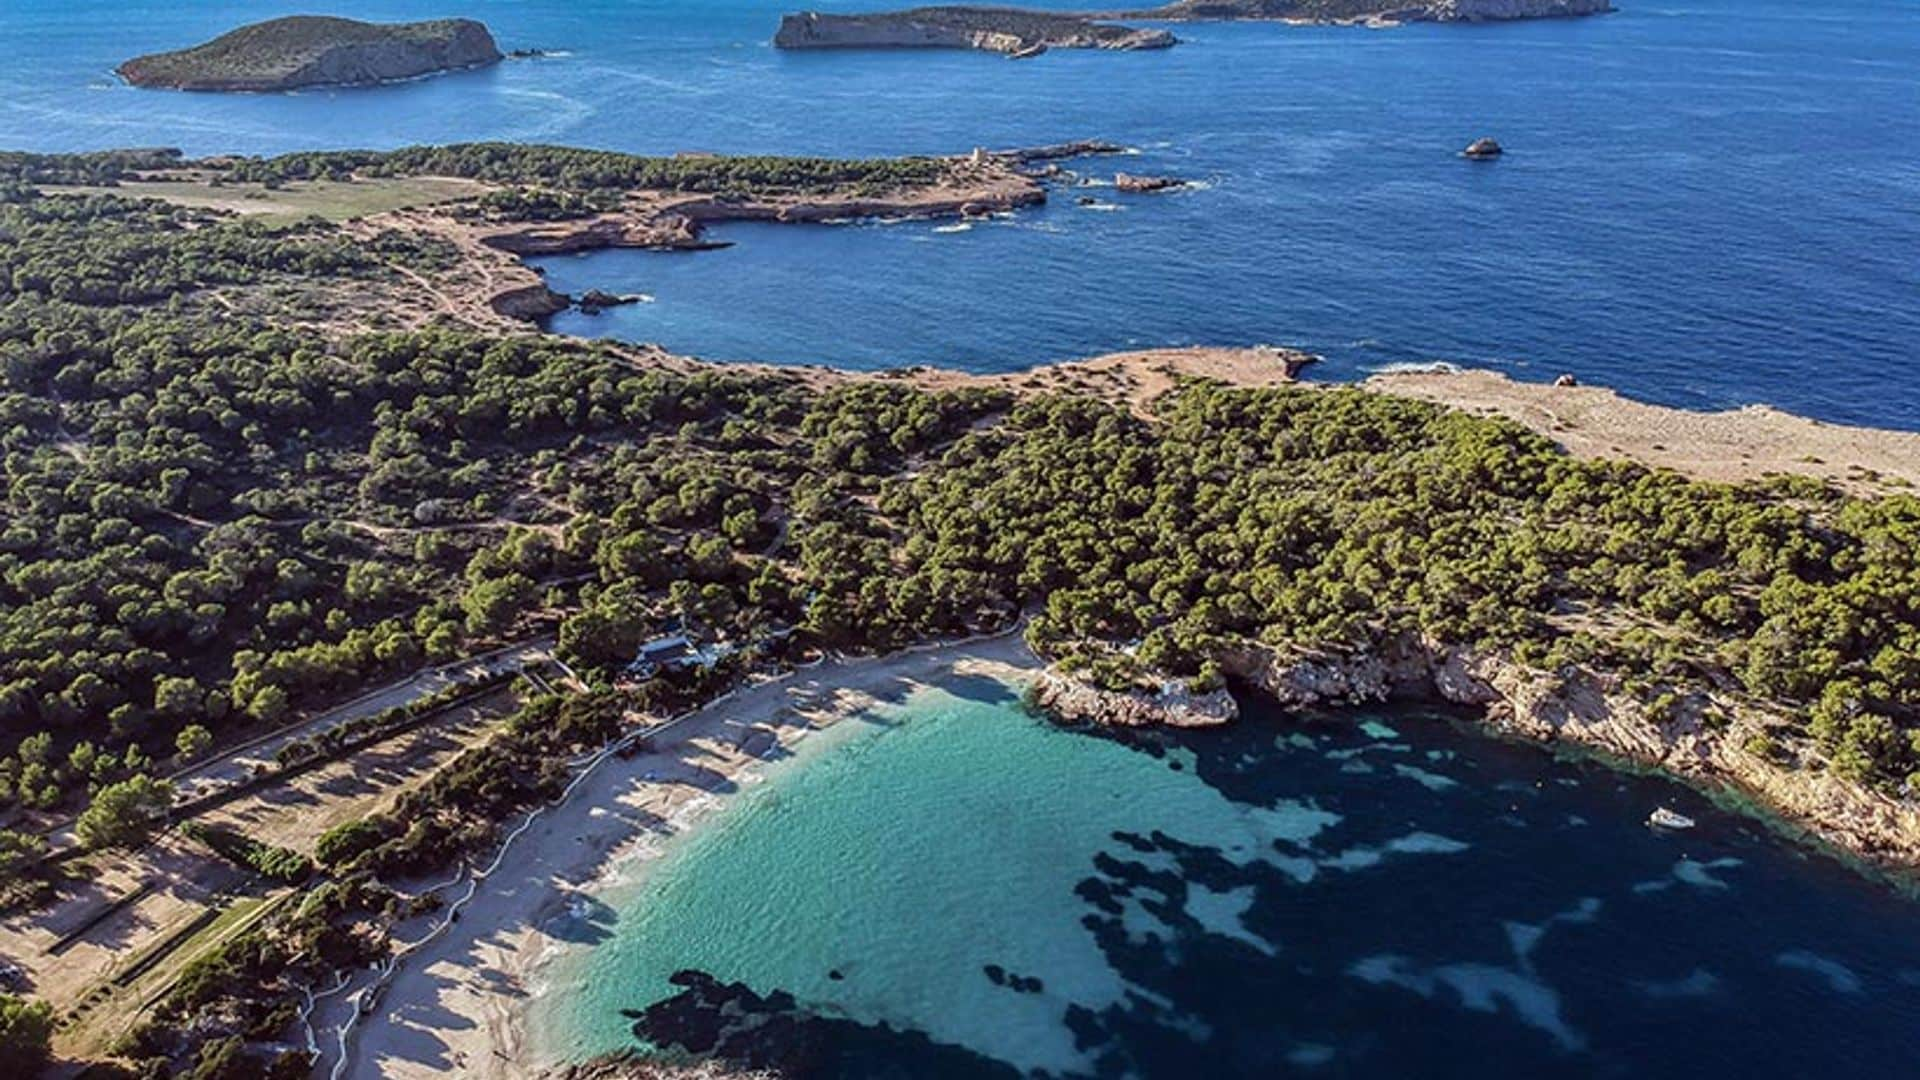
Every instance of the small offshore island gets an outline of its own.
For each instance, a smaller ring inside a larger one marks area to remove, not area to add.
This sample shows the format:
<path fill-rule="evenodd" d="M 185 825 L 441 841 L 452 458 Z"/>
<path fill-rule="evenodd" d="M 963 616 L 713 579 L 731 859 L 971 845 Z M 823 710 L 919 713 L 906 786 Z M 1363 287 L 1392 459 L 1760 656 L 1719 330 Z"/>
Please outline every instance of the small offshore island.
<path fill-rule="evenodd" d="M 312 87 L 372 85 L 489 65 L 504 59 L 488 28 L 472 19 L 444 19 L 407 23 L 381 24 L 328 16 L 290 16 L 244 26 L 195 47 L 133 58 L 120 65 L 115 71 L 133 86 L 197 91 L 270 92 Z"/>
<path fill-rule="evenodd" d="M 519 255 L 610 246 L 692 249 L 709 221 L 803 222 L 1008 214 L 1045 201 L 1059 162 L 1123 149 L 1084 141 L 1020 150 L 877 159 L 673 156 L 498 143 L 189 160 L 177 151 L 0 155 L 0 279 L 6 290 L 7 529 L 0 555 L 0 717 L 29 734 L 0 763 L 12 813 L 0 833 L 0 952 L 18 964 L 55 1052 L 165 1074 L 301 1076 L 344 1053 L 357 1075 L 446 1075 L 454 1064 L 393 1067 L 423 1013 L 469 1044 L 463 1075 L 502 1071 L 517 997 L 475 959 L 538 946 L 537 913 L 575 898 L 600 865 L 817 724 L 786 690 L 811 684 L 822 730 L 846 690 L 934 677 L 966 654 L 1038 685 L 1031 704 L 1087 731 L 1247 728 L 1271 745 L 1316 711 L 1405 701 L 1466 706 L 1477 724 L 1527 744 L 1600 753 L 1722 795 L 1859 867 L 1911 882 L 1920 868 L 1919 434 L 1812 424 L 1763 409 L 1708 415 L 1633 404 L 1597 387 L 1514 383 L 1483 375 L 1394 375 L 1356 386 L 1296 383 L 1311 356 L 1279 348 L 1149 350 L 998 375 L 711 364 L 653 347 L 536 334 L 529 320 L 564 304 Z M 1439 976 L 1391 965 L 1372 973 L 1417 990 Z"/>
<path fill-rule="evenodd" d="M 845 48 L 961 48 L 1002 53 L 1017 59 L 1036 55 L 1050 48 L 1084 48 L 1129 51 L 1169 48 L 1178 40 L 1166 30 L 1132 28 L 1098 21 L 1082 15 L 1011 8 L 936 6 L 893 12 L 862 14 L 825 14 L 810 11 L 784 16 L 773 42 L 778 48 L 795 50 Z"/>
<path fill-rule="evenodd" d="M 1200 21 L 1270 20 L 1304 24 L 1391 26 L 1409 22 L 1484 22 L 1591 15 L 1612 11 L 1610 0 L 1261 0 L 1176 0 L 1160 7 L 1109 12 L 1075 12 L 992 6 L 931 6 L 898 11 L 845 14 L 806 11 L 784 16 L 773 42 L 778 48 L 793 50 L 880 48 L 934 48 L 977 49 L 1024 60 L 1056 47 L 1132 51 L 1164 49 L 1180 42 L 1169 30 L 1123 26 L 1113 20 Z"/>
<path fill-rule="evenodd" d="M 1412 22 L 1467 23 L 1584 16 L 1612 12 L 1611 0 L 1177 0 L 1157 8 L 1126 10 L 1115 17 L 1176 21 L 1268 20 L 1307 24 L 1388 26 Z"/>

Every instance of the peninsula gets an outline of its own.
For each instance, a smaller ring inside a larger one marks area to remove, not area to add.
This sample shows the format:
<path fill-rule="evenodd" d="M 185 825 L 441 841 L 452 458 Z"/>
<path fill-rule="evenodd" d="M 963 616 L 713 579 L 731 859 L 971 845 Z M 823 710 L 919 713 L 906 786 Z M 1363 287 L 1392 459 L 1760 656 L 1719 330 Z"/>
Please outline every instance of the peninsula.
<path fill-rule="evenodd" d="M 1162 29 L 1137 29 L 1101 21 L 1091 16 L 1009 8 L 938 6 L 895 12 L 843 15 L 806 12 L 784 16 L 773 43 L 781 49 L 886 48 L 933 48 L 972 49 L 1001 53 L 1014 58 L 1026 58 L 1053 48 L 1084 48 L 1128 51 L 1167 48 L 1178 42 L 1172 34 Z"/>
<path fill-rule="evenodd" d="M 143 56 L 126 61 L 115 70 L 126 82 L 139 87 L 228 92 L 273 92 L 307 87 L 368 85 L 493 64 L 503 58 L 486 26 L 470 19 L 443 19 L 410 23 L 378 24 L 336 17 L 291 16 L 248 25 L 192 48 Z"/>

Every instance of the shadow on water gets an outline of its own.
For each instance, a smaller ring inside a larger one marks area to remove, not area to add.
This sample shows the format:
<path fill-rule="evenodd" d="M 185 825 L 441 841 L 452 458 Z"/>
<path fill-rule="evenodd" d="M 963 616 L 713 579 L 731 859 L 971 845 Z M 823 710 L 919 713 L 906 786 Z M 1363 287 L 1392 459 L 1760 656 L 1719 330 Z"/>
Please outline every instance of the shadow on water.
<path fill-rule="evenodd" d="M 1006 705 L 1019 701 L 1019 694 L 1005 681 L 982 675 L 956 675 L 941 679 L 940 689 L 953 696 L 969 701 L 987 705 Z"/>
<path fill-rule="evenodd" d="M 576 893 L 567 900 L 566 910 L 550 919 L 540 929 L 552 939 L 578 945 L 597 945 L 613 937 L 619 918 L 617 912 L 607 904 L 584 893 Z"/>
<path fill-rule="evenodd" d="M 687 970 L 674 973 L 670 982 L 682 988 L 678 993 L 645 1009 L 625 1011 L 641 1041 L 704 1058 L 718 1058 L 747 1068 L 770 1069 L 789 1077 L 955 1078 L 1019 1077 L 1022 1073 L 1008 1065 L 962 1047 L 936 1042 L 923 1033 L 822 1015 L 800 1005 L 790 993 L 777 990 L 763 996 L 741 983 L 725 983 L 704 972 Z"/>

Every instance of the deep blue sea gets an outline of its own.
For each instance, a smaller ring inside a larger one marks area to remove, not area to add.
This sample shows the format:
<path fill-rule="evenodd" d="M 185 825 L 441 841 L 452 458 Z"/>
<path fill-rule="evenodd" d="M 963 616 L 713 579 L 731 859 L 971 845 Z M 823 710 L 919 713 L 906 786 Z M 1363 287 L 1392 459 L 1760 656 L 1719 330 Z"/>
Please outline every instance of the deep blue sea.
<path fill-rule="evenodd" d="M 743 226 L 717 231 L 737 247 L 692 256 L 612 251 L 548 263 L 556 286 L 647 293 L 654 303 L 559 319 L 558 329 L 652 341 L 707 357 L 874 367 L 923 362 L 994 371 L 1123 348 L 1189 343 L 1286 343 L 1325 354 L 1321 377 L 1349 379 L 1390 364 L 1445 361 L 1544 379 L 1566 371 L 1652 401 L 1709 409 L 1763 401 L 1822 418 L 1920 429 L 1920 4 L 1905 0 L 1626 0 L 1607 18 L 1479 27 L 1331 28 L 1206 24 L 1177 28 L 1188 44 L 1157 54 L 1053 53 L 1028 63 L 969 53 L 782 55 L 767 43 L 788 0 L 382 0 L 155 3 L 112 0 L 6 0 L 0 7 L 0 148 L 73 149 L 162 144 L 210 154 L 483 139 L 538 140 L 660 153 L 683 150 L 851 155 L 941 152 L 1099 136 L 1139 148 L 1137 156 L 1087 169 L 1172 173 L 1205 181 L 1202 190 L 1134 199 L 1095 190 L 1113 209 L 1082 208 L 1071 191 L 1044 210 L 958 232 L 918 223 L 843 228 Z M 193 43 L 242 21 L 317 8 L 375 19 L 467 14 L 487 20 L 505 47 L 541 47 L 564 55 L 387 88 L 244 97 L 141 91 L 118 85 L 109 69 L 130 54 Z M 1454 152 L 1485 133 L 1511 150 L 1494 165 L 1465 163 Z"/>

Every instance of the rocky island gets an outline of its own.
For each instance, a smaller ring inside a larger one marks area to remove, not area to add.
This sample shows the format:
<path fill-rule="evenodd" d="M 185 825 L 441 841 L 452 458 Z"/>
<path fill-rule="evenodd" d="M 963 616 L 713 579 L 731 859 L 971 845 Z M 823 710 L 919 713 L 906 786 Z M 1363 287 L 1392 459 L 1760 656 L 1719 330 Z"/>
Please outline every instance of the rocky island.
<path fill-rule="evenodd" d="M 1177 21 L 1239 20 L 1271 20 L 1312 24 L 1358 24 L 1388 26 L 1411 22 L 1483 22 L 1582 16 L 1612 12 L 1611 0 L 1178 0 L 1160 7 L 1123 12 L 1124 17 Z"/>
<path fill-rule="evenodd" d="M 1613 11 L 1610 0 L 1175 0 L 1159 7 L 1100 12 L 1057 12 L 1008 7 L 938 6 L 897 11 L 842 15 L 807 11 L 784 16 L 773 43 L 781 49 L 875 48 L 962 48 L 998 52 L 1017 60 L 1038 55 L 1050 48 L 1163 49 L 1179 42 L 1168 30 L 1129 27 L 1114 20 L 1207 21 L 1269 20 L 1305 24 L 1392 26 L 1410 22 L 1485 22 L 1592 15 Z"/>
<path fill-rule="evenodd" d="M 470 19 L 447 19 L 383 25 L 336 17 L 291 16 L 245 26 L 192 48 L 137 57 L 118 66 L 117 73 L 133 86 L 187 90 L 239 92 L 269 92 L 309 87 L 375 84 L 493 64 L 503 57 L 486 26 Z"/>
<path fill-rule="evenodd" d="M 1138 29 L 1097 20 L 1092 16 L 1003 8 L 941 6 L 872 14 L 844 15 L 805 12 L 784 16 L 773 43 L 781 49 L 873 48 L 940 48 L 973 49 L 1001 53 L 1017 59 L 1037 55 L 1051 48 L 1086 48 L 1130 51 L 1167 48 L 1178 42 L 1170 32 L 1158 29 Z"/>

